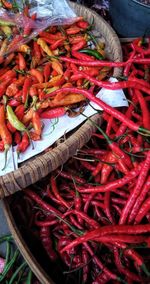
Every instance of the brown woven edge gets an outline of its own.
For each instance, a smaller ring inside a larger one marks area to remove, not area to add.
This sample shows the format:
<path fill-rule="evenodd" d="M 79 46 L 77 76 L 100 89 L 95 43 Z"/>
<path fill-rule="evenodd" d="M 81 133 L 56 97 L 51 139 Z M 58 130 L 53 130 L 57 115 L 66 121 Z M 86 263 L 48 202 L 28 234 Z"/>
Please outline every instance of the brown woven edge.
<path fill-rule="evenodd" d="M 9 202 L 7 201 L 7 197 L 4 201 L 3 199 L 3 207 L 5 216 L 7 220 L 8 225 L 12 235 L 16 243 L 16 244 L 20 251 L 23 256 L 23 257 L 31 268 L 33 272 L 42 284 L 55 284 L 53 281 L 46 273 L 42 268 L 34 257 L 24 240 L 17 226 L 13 217 L 9 206 Z"/>
<path fill-rule="evenodd" d="M 90 139 L 91 135 L 95 128 L 88 120 L 82 126 L 63 143 L 57 147 L 51 150 L 46 153 L 42 153 L 34 158 L 26 161 L 24 165 L 23 165 L 13 172 L 7 174 L 1 177 L 0 178 L 0 198 L 10 195 L 17 191 L 22 189 L 36 182 L 40 179 L 44 177 L 49 173 L 64 163 L 72 156 L 76 153 L 77 149 L 80 149 Z M 103 18 L 98 15 L 93 11 L 81 5 L 74 3 L 69 2 L 71 6 L 77 14 L 82 16 L 90 22 L 92 16 L 94 19 L 96 30 L 100 30 L 100 33 L 104 38 L 106 42 L 106 46 L 108 46 L 107 55 L 111 60 L 118 61 L 122 61 L 122 52 L 119 40 L 116 34 L 110 26 L 106 22 Z M 120 75 L 121 70 L 115 67 L 113 76 L 117 76 Z M 97 123 L 100 123 L 100 119 L 99 115 L 95 115 L 92 119 Z"/>
<path fill-rule="evenodd" d="M 40 179 L 44 177 L 49 173 L 65 163 L 68 159 L 76 153 L 78 149 L 82 148 L 84 144 L 88 142 L 91 136 L 92 132 L 94 132 L 96 128 L 90 121 L 85 122 L 80 128 L 63 143 L 58 146 L 52 150 L 47 152 L 41 156 L 34 159 L 36 160 L 27 161 L 22 167 L 15 171 L 1 177 L 1 187 L 2 189 L 0 193 L 0 199 L 22 189 L 36 182 Z M 101 118 L 98 113 L 91 118 L 94 123 L 99 124 L 101 123 Z"/>

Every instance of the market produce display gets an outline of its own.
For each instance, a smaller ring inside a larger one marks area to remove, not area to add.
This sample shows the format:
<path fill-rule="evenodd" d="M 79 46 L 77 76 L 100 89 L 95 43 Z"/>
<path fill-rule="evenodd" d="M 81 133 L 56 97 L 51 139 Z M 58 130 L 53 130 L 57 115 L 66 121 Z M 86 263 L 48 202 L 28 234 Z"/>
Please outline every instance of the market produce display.
<path fill-rule="evenodd" d="M 0 21 L 0 115 L 0 150 L 6 153 L 4 169 L 7 165 L 7 153 L 11 145 L 16 146 L 18 155 L 26 150 L 32 142 L 41 140 L 43 127 L 42 119 L 57 118 L 67 113 L 71 117 L 83 113 L 84 108 L 90 101 L 95 103 L 102 108 L 101 115 L 103 119 L 102 126 L 95 124 L 97 131 L 92 134 L 91 140 L 66 163 L 41 181 L 12 196 L 10 206 L 14 217 L 27 243 L 56 284 L 61 282 L 80 284 L 129 283 L 150 283 L 150 197 L 149 193 L 150 185 L 150 52 L 150 39 L 139 38 L 130 43 L 122 45 L 124 56 L 123 62 L 111 62 L 107 60 L 104 43 L 97 40 L 93 33 L 94 23 L 92 18 L 90 24 L 81 17 L 69 25 L 50 26 L 24 44 L 18 44 L 32 33 L 33 23 L 36 19 L 36 13 L 30 17 L 28 7 L 25 7 L 23 13 L 27 23 L 17 36 L 19 30 L 15 23 L 16 19 L 12 21 L 5 17 L 4 21 Z M 10 284 L 14 283 L 23 277 L 27 277 L 27 283 L 34 283 L 30 270 L 23 274 L 26 264 L 22 264 L 14 273 L 10 270 L 18 257 L 18 250 L 12 255 L 10 248 L 11 236 L 4 239 L 7 243 L 7 254 L 5 264 L 4 259 L 0 259 L 2 266 L 0 273 L 0 280 Z M 124 89 L 129 104 L 128 108 L 113 108 L 95 96 L 101 88 L 112 90 Z M 116 82 L 109 82 L 114 67 L 122 68 L 123 72 Z M 9 2 L 2 0 L 3 7 L 10 11 L 14 6 Z M 42 249 L 37 251 L 37 246 Z"/>
<path fill-rule="evenodd" d="M 103 122 L 102 126 L 97 125 L 97 131 L 92 136 L 91 140 L 73 157 L 65 164 L 52 173 L 46 178 L 13 197 L 10 206 L 18 225 L 22 224 L 21 232 L 30 232 L 30 237 L 43 246 L 45 253 L 49 259 L 49 266 L 54 268 L 48 272 L 57 284 L 62 278 L 65 283 L 90 283 L 94 284 L 105 283 L 149 283 L 150 279 L 150 200 L 149 192 L 150 186 L 150 145 L 149 134 L 150 126 L 149 103 L 149 90 L 150 74 L 148 65 L 150 41 L 140 38 L 122 45 L 124 53 L 124 63 L 117 64 L 123 66 L 123 82 L 111 84 L 111 88 L 121 86 L 126 88 L 126 94 L 130 107 L 117 110 L 104 105 L 102 114 Z M 83 77 L 98 85 L 106 84 L 110 87 L 109 83 L 98 81 L 82 72 Z M 94 99 L 88 91 L 82 90 L 86 97 Z M 96 65 L 95 61 L 87 61 L 87 65 Z M 74 63 L 78 64 L 78 60 L 74 59 Z M 96 98 L 96 103 L 101 104 Z M 73 59 L 67 58 L 67 62 Z M 109 62 L 109 66 L 115 64 Z"/>
<path fill-rule="evenodd" d="M 111 70 L 111 66 L 105 66 L 105 62 L 101 66 L 91 67 L 81 63 L 82 67 L 77 65 L 82 60 L 90 61 L 97 60 L 96 62 L 105 58 L 105 47 L 104 43 L 99 43 L 92 33 L 94 25 L 93 18 L 90 24 L 81 17 L 76 19 L 75 23 L 71 25 L 61 26 L 52 26 L 41 32 L 38 36 L 33 38 L 28 44 L 16 45 L 30 34 L 32 28 L 28 25 L 24 27 L 29 29 L 22 32 L 19 36 L 16 32 L 16 26 L 6 17 L 5 22 L 1 21 L 1 38 L 0 57 L 1 63 L 0 76 L 1 84 L 0 88 L 1 106 L 1 121 L 0 134 L 1 138 L 0 145 L 0 150 L 7 152 L 11 145 L 16 146 L 17 153 L 23 153 L 33 141 L 41 140 L 43 124 L 41 119 L 48 119 L 57 118 L 67 113 L 71 117 L 81 113 L 88 102 L 83 91 L 87 89 L 90 94 L 98 92 L 99 88 L 95 88 L 92 83 L 84 77 L 84 75 L 79 73 L 81 70 L 85 75 L 89 75 L 94 79 L 101 80 L 107 77 Z M 27 6 L 25 7 L 23 17 L 30 22 Z M 4 169 L 7 165 L 7 154 L 4 166 Z M 11 35 L 13 35 L 13 39 L 10 41 Z M 77 60 L 77 64 L 72 61 Z M 60 91 L 63 87 L 63 91 L 59 92 Z"/>

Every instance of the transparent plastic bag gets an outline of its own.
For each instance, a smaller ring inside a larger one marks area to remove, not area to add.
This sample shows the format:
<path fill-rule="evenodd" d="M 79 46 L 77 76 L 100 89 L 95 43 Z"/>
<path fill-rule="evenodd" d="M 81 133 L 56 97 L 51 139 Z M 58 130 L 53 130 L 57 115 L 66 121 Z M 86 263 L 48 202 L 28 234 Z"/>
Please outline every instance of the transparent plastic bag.
<path fill-rule="evenodd" d="M 7 43 L 5 48 L 0 50 L 0 56 L 6 55 L 18 49 L 20 45 L 25 44 L 31 39 L 35 37 L 42 31 L 51 26 L 58 25 L 70 24 L 75 21 L 77 16 L 66 1 L 67 0 L 31 0 L 27 3 L 29 3 L 29 9 L 25 10 L 27 6 L 23 4 L 25 2 L 21 0 L 16 0 L 12 2 L 14 9 L 10 10 L 7 10 L 3 8 L 0 8 L 0 39 L 5 39 Z"/>

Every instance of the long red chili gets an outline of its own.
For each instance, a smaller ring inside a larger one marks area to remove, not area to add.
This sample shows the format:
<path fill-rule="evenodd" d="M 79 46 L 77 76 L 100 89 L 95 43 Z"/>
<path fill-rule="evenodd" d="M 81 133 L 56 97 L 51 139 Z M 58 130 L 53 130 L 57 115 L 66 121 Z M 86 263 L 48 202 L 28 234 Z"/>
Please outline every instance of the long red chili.
<path fill-rule="evenodd" d="M 139 224 L 143 218 L 143 217 L 147 216 L 146 215 L 150 210 L 150 197 L 148 198 L 147 198 L 143 204 L 142 204 L 140 209 L 138 213 L 135 218 L 135 224 Z"/>
<path fill-rule="evenodd" d="M 149 65 L 150 63 L 150 59 L 148 58 L 144 58 L 134 59 L 134 58 L 125 62 L 114 62 L 101 60 L 97 60 L 89 61 L 83 60 L 82 61 L 81 56 L 79 60 L 63 56 L 60 56 L 59 59 L 65 62 L 68 62 L 76 64 L 82 66 L 93 66 L 95 67 L 100 66 L 117 67 L 121 67 L 125 66 L 130 63 L 146 64 Z"/>
<path fill-rule="evenodd" d="M 67 208 L 69 209 L 70 205 L 62 198 L 57 187 L 56 182 L 56 181 L 53 175 L 52 175 L 50 179 L 51 188 L 53 192 L 53 193 L 56 197 L 61 203 L 63 205 Z"/>
<path fill-rule="evenodd" d="M 83 236 L 78 237 L 65 247 L 63 248 L 61 252 L 68 250 L 69 250 L 74 247 L 85 242 L 93 240 L 99 238 L 100 236 L 118 234 L 116 235 L 122 234 L 127 235 L 131 234 L 135 235 L 145 233 L 150 233 L 150 224 L 147 224 L 143 225 L 114 225 L 102 227 L 100 227 L 97 229 L 96 230 L 85 233 Z"/>
<path fill-rule="evenodd" d="M 125 224 L 126 221 L 130 213 L 132 208 L 140 193 L 140 191 L 144 183 L 149 171 L 150 165 L 150 151 L 148 151 L 146 159 L 143 164 L 143 166 L 141 170 L 135 186 L 131 193 L 125 206 L 123 209 L 122 213 L 120 217 L 119 224 Z"/>
<path fill-rule="evenodd" d="M 55 91 L 49 95 L 48 93 L 45 98 L 47 98 L 53 95 L 55 95 L 61 92 L 71 92 L 79 94 L 83 94 L 85 97 L 93 102 L 94 102 L 99 106 L 105 111 L 117 119 L 125 124 L 131 129 L 134 131 L 138 131 L 142 133 L 145 132 L 149 134 L 150 134 L 150 131 L 141 127 L 140 126 L 129 119 L 123 114 L 117 110 L 112 108 L 112 107 L 108 105 L 101 100 L 95 97 L 94 96 L 94 95 L 89 92 L 88 91 L 76 88 L 62 88 L 60 89 Z"/>
<path fill-rule="evenodd" d="M 39 205 L 45 210 L 52 213 L 52 214 L 54 213 L 58 215 L 56 216 L 60 216 L 63 214 L 60 214 L 60 212 L 52 206 L 45 201 L 42 200 L 36 193 L 29 189 L 27 189 L 25 190 L 25 194 L 27 194 L 29 196 Z"/>
<path fill-rule="evenodd" d="M 129 216 L 129 221 L 127 222 L 132 223 L 138 213 L 139 210 L 141 205 L 145 199 L 146 196 L 150 189 L 150 177 L 148 177 L 147 180 L 144 185 L 139 196 L 136 201 L 131 212 Z"/>
<path fill-rule="evenodd" d="M 143 126 L 148 129 L 150 129 L 150 119 L 148 106 L 146 101 L 145 100 L 144 96 L 143 96 L 141 91 L 137 89 L 135 89 L 135 95 L 136 95 L 140 105 L 142 113 L 143 121 Z"/>
<path fill-rule="evenodd" d="M 132 169 L 129 173 L 129 174 L 124 176 L 123 178 L 117 179 L 114 181 L 106 183 L 108 184 L 97 186 L 90 186 L 86 187 L 86 185 L 83 187 L 79 186 L 77 187 L 79 192 L 86 193 L 96 193 L 100 192 L 115 191 L 119 188 L 124 186 L 126 184 L 133 180 L 134 178 L 138 176 L 141 170 L 143 164 L 139 164 L 137 168 L 136 169 Z"/>

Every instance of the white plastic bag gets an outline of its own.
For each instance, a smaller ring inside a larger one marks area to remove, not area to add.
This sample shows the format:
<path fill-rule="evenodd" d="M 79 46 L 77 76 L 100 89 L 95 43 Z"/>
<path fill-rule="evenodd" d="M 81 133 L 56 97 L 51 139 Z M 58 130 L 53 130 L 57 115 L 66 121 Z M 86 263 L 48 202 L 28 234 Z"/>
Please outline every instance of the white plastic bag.
<path fill-rule="evenodd" d="M 3 8 L 0 8 L 0 25 L 8 25 L 12 30 L 11 36 L 9 36 L 8 40 L 7 49 L 0 55 L 3 56 L 14 51 L 21 45 L 26 43 L 32 38 L 37 36 L 40 32 L 44 30 L 50 26 L 57 25 L 72 24 L 76 19 L 76 15 L 69 5 L 66 0 L 29 0 L 29 6 L 28 15 L 24 11 L 25 6 L 22 0 L 15 0 L 15 5 L 13 4 L 15 8 L 11 10 L 7 10 Z M 24 33 L 25 29 L 28 29 L 29 33 Z"/>

